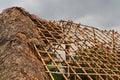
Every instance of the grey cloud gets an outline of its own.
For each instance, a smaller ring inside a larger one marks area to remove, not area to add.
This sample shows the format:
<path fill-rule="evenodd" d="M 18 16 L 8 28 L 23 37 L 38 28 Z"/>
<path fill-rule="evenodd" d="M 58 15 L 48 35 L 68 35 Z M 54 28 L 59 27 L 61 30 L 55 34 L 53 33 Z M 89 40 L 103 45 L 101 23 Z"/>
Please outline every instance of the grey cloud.
<path fill-rule="evenodd" d="M 8 0 L 0 1 L 1 4 L 0 9 L 1 9 L 13 6 L 21 6 L 27 10 L 28 11 L 37 15 L 42 18 L 50 20 L 67 19 L 75 21 L 78 19 L 82 19 L 77 21 L 81 21 L 84 20 L 85 24 L 96 26 L 100 27 L 109 28 L 113 29 L 113 28 L 117 26 L 117 30 L 120 25 L 119 21 L 120 21 L 120 5 L 120 0 L 25 0 L 21 1 L 17 0 L 12 0 L 8 2 Z M 88 17 L 89 19 L 86 18 L 86 16 L 92 16 L 90 17 L 92 18 Z M 93 20 L 95 21 L 90 21 Z M 100 18 L 97 18 L 98 17 Z M 83 19 L 84 18 L 86 19 Z"/>

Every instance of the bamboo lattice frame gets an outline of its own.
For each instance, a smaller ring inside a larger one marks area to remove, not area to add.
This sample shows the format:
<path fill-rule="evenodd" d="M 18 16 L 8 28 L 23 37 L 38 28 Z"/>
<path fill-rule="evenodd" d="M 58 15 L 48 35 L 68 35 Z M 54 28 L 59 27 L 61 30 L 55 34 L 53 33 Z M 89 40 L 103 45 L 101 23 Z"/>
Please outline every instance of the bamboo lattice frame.
<path fill-rule="evenodd" d="M 39 21 L 39 33 L 41 36 L 41 40 L 47 45 L 45 46 L 36 45 L 36 49 L 39 57 L 42 62 L 43 63 L 46 70 L 47 75 L 48 73 L 48 78 L 50 78 L 50 80 L 55 80 L 57 74 L 57 77 L 60 77 L 64 79 L 57 79 L 60 80 L 120 80 L 120 34 L 116 32 L 113 30 L 108 31 L 104 30 L 100 30 L 96 28 L 74 23 L 72 21 L 68 21 L 60 20 L 62 21 L 57 21 L 49 22 Z"/>

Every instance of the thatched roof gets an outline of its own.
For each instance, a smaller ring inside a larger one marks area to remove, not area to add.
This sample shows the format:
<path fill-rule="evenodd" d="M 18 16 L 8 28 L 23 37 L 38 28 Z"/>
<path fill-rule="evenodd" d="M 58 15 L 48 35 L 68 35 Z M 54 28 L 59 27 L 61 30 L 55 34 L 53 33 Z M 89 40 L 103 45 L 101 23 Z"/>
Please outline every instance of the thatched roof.
<path fill-rule="evenodd" d="M 36 22 L 37 21 L 39 21 L 40 20 L 36 17 L 30 14 L 23 9 L 21 8 L 15 7 L 11 7 L 13 8 L 9 8 L 3 11 L 1 15 L 0 13 L 0 80 L 13 80 L 17 79 L 22 80 L 46 80 L 44 67 L 42 63 L 38 59 L 36 55 L 36 51 L 34 49 L 34 45 L 38 45 L 45 46 L 47 45 L 42 41 L 41 42 L 41 38 L 39 34 L 38 26 Z"/>
<path fill-rule="evenodd" d="M 39 18 L 36 16 L 32 14 L 30 14 L 23 9 L 18 7 L 13 7 L 5 10 L 1 13 L 0 18 L 0 79 L 5 80 L 11 80 L 15 79 L 24 80 L 47 80 L 48 78 L 51 80 L 99 80 L 119 80 L 120 78 L 120 60 L 119 56 L 120 52 L 120 34 L 117 32 L 113 30 L 108 31 L 106 30 L 101 30 L 97 28 L 75 23 L 71 21 L 66 21 L 62 20 L 58 21 L 49 21 Z"/>

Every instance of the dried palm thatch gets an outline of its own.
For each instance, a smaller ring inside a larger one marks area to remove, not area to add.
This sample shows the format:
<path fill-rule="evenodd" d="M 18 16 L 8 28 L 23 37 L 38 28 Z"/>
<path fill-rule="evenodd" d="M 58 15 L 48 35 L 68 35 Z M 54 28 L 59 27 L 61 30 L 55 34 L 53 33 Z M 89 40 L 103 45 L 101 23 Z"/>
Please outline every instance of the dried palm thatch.
<path fill-rule="evenodd" d="M 31 14 L 30 14 L 22 9 L 17 7 L 13 7 L 13 8 L 6 9 L 0 16 L 0 70 L 0 79 L 5 80 L 12 80 L 16 79 L 23 80 L 48 80 L 46 79 L 53 80 L 120 80 L 120 47 L 120 35 L 119 33 L 112 30 L 108 31 L 104 30 L 100 30 L 96 28 L 80 24 L 73 23 L 72 21 L 66 21 L 62 20 L 58 21 L 47 21 L 39 18 Z"/>
<path fill-rule="evenodd" d="M 35 45 L 40 45 L 45 46 L 43 42 L 41 41 L 40 40 L 40 36 L 38 31 L 38 27 L 34 19 L 38 20 L 36 18 L 28 13 L 29 12 L 25 12 L 23 9 L 16 7 L 12 7 L 14 8 L 9 8 L 3 11 L 1 15 L 0 16 L 0 80 L 47 80 L 47 78 L 44 71 L 45 71 L 43 64 L 39 60 L 35 55 L 36 53 L 34 46 Z"/>

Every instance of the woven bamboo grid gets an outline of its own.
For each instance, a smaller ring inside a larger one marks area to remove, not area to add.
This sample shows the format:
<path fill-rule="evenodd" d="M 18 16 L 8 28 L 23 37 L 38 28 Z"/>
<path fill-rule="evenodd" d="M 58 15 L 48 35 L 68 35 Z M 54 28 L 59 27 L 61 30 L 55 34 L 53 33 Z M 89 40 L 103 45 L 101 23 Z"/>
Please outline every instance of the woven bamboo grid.
<path fill-rule="evenodd" d="M 73 23 L 72 21 L 66 21 L 62 20 L 58 21 L 43 21 L 39 20 L 39 33 L 41 36 L 41 40 L 44 42 L 45 46 L 37 46 L 36 44 L 36 49 L 40 60 L 41 60 L 44 65 L 47 74 L 49 79 L 52 80 L 56 80 L 55 77 L 56 74 L 58 78 L 59 77 L 63 79 L 57 79 L 59 80 L 120 80 L 120 35 L 119 33 L 112 30 L 106 31 L 108 30 L 100 30 L 97 28 L 92 27 L 80 24 Z"/>

